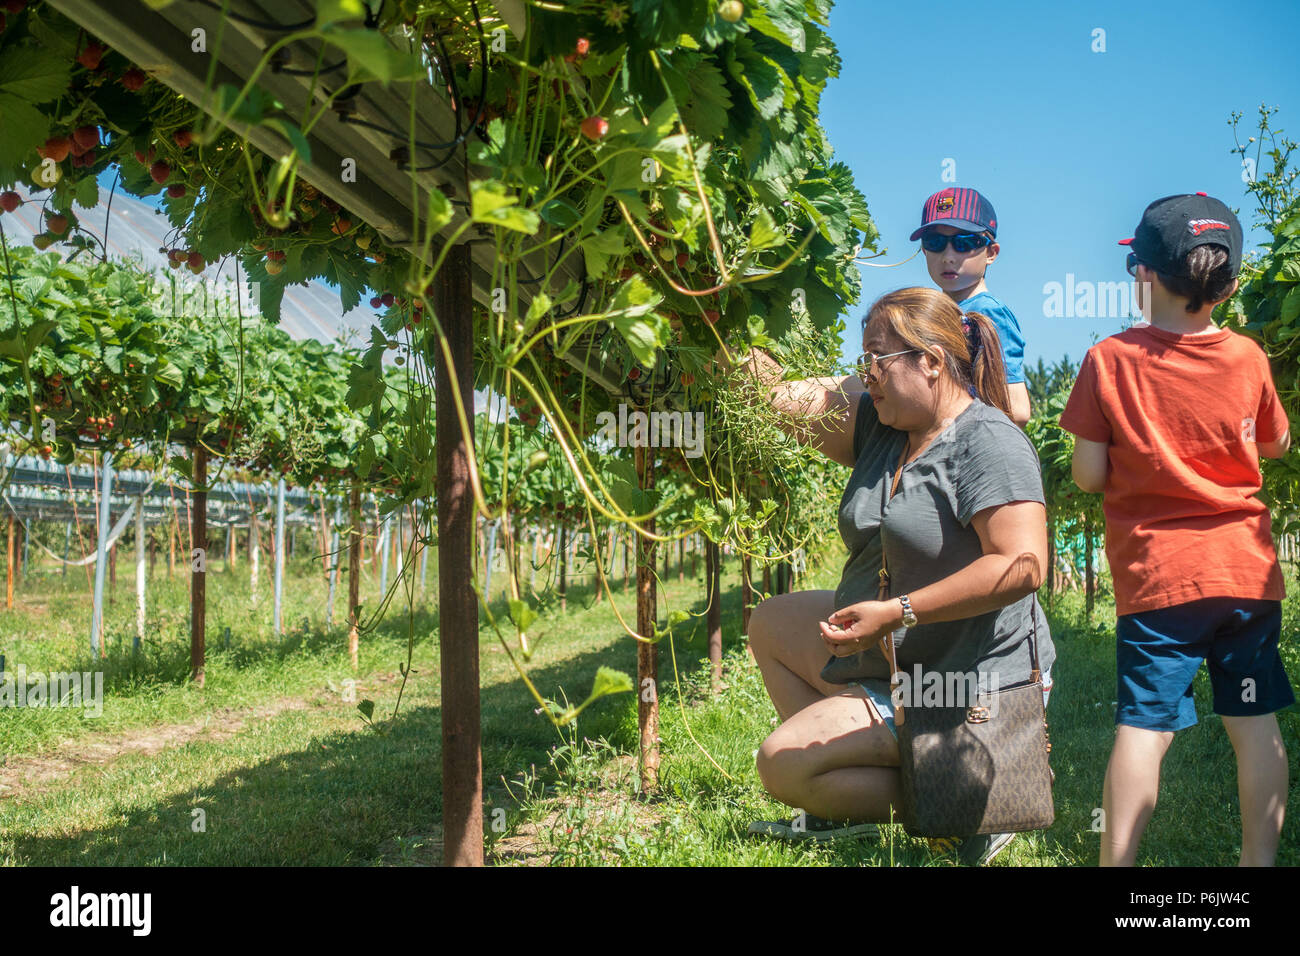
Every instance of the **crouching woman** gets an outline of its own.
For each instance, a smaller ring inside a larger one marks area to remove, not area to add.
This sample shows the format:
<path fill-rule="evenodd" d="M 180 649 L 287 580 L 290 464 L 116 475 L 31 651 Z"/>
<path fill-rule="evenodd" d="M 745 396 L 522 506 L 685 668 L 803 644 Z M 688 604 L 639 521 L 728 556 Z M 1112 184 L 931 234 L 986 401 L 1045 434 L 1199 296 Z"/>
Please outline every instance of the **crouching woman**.
<path fill-rule="evenodd" d="M 1025 434 L 1008 416 L 1009 402 L 997 333 L 987 316 L 963 312 L 941 291 L 910 287 L 883 296 L 866 315 L 857 377 L 785 381 L 772 358 L 756 350 L 745 359 L 793 436 L 852 469 L 840 503 L 839 529 L 849 553 L 838 589 L 777 595 L 757 606 L 750 621 L 750 645 L 781 723 L 759 748 L 756 769 L 772 797 L 803 812 L 792 820 L 754 823 L 749 832 L 778 837 L 820 839 L 867 830 L 900 814 L 899 753 L 883 638 L 892 634 L 899 672 L 976 679 L 980 686 L 1007 686 L 1029 680 L 1032 671 L 1030 639 L 1034 633 L 1045 689 L 1055 655 L 1046 620 L 1033 597 L 1047 570 L 1046 509 L 1037 454 Z M 1011 839 L 1003 834 L 962 840 L 957 851 L 965 862 L 984 863 Z M 883 555 L 890 580 L 889 599 L 877 600 Z"/>

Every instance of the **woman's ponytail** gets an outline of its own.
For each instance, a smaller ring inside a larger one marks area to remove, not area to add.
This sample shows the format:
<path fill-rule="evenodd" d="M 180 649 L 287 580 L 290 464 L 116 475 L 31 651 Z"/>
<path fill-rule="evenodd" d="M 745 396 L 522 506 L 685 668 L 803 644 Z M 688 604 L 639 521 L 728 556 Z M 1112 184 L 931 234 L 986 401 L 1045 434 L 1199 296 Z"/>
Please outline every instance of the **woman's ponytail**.
<path fill-rule="evenodd" d="M 997 407 L 1010 417 L 1011 408 L 1000 338 L 991 320 L 984 314 L 971 311 L 963 314 L 961 320 L 971 357 L 970 368 L 970 381 L 966 383 L 973 397 L 978 397 L 987 404 Z"/>

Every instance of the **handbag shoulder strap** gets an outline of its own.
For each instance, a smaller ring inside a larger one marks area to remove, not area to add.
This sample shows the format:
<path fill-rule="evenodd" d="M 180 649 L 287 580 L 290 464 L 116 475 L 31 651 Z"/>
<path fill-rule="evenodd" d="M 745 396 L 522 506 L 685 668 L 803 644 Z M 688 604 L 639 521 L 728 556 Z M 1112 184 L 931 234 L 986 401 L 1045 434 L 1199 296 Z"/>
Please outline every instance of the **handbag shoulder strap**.
<path fill-rule="evenodd" d="M 1031 677 L 1031 682 L 1037 682 L 1041 680 L 1040 660 L 1038 655 L 1037 638 L 1036 632 L 1037 610 L 1036 592 L 1031 592 L 1031 624 L 1030 647 L 1032 672 Z"/>

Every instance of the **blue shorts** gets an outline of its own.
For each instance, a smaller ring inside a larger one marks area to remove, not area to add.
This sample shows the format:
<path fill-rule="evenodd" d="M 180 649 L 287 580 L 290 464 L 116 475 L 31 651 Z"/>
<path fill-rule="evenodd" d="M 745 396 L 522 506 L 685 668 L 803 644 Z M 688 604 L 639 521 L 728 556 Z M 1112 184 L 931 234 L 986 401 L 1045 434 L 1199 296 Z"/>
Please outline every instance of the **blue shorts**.
<path fill-rule="evenodd" d="M 858 681 L 877 713 L 896 740 L 897 738 L 895 712 L 889 679 L 872 679 Z M 1046 710 L 1053 684 L 1050 668 L 1041 675 L 1043 687 L 1043 703 Z"/>
<path fill-rule="evenodd" d="M 1281 625 L 1281 601 L 1214 597 L 1119 617 L 1117 623 L 1117 724 L 1158 731 L 1177 731 L 1197 724 L 1192 684 L 1203 660 L 1207 663 L 1213 692 L 1213 712 L 1222 716 L 1261 716 L 1294 704 L 1295 698 L 1278 650 Z"/>

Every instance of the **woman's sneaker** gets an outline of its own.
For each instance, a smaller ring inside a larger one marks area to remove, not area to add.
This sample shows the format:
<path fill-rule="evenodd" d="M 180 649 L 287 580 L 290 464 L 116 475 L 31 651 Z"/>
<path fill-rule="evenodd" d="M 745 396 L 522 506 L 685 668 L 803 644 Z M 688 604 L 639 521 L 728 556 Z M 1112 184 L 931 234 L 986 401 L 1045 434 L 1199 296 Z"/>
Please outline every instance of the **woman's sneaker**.
<path fill-rule="evenodd" d="M 968 866 L 984 866 L 997 856 L 1017 836 L 1016 832 L 978 835 L 966 838 L 934 838 L 927 841 L 932 852 L 939 853 L 953 852 L 962 864 Z"/>
<path fill-rule="evenodd" d="M 855 837 L 874 837 L 879 835 L 878 825 L 871 823 L 837 823 L 806 813 L 781 821 L 755 821 L 750 824 L 747 831 L 749 835 L 792 841 L 804 841 L 823 842 L 835 839 Z"/>

